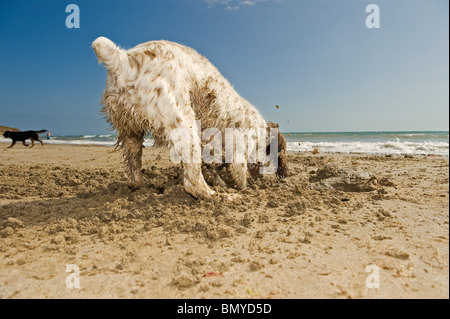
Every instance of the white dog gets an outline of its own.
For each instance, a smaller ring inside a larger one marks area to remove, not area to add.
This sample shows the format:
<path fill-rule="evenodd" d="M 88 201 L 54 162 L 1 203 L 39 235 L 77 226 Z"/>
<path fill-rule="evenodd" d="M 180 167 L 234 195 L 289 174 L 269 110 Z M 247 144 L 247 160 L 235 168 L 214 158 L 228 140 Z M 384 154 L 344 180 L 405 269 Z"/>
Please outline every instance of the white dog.
<path fill-rule="evenodd" d="M 266 122 L 256 108 L 238 94 L 230 84 L 206 58 L 191 48 L 168 41 L 151 41 L 127 50 L 120 48 L 107 38 L 99 36 L 92 45 L 100 61 L 106 66 L 108 73 L 106 85 L 102 100 L 102 111 L 107 119 L 117 131 L 117 146 L 122 149 L 128 168 L 128 185 L 133 188 L 139 188 L 142 184 L 141 168 L 142 164 L 142 144 L 145 136 L 150 132 L 167 142 L 170 148 L 174 148 L 171 134 L 175 129 L 182 128 L 190 135 L 184 143 L 202 145 L 199 131 L 208 128 L 217 128 L 223 131 L 227 128 L 268 128 Z M 184 172 L 183 183 L 186 191 L 197 198 L 207 198 L 215 193 L 206 183 L 202 174 L 201 163 L 194 163 L 184 158 L 183 163 Z M 247 158 L 243 162 L 232 162 L 229 166 L 233 180 L 239 189 L 245 189 L 247 181 Z M 201 128 L 198 127 L 196 120 L 201 120 Z"/>

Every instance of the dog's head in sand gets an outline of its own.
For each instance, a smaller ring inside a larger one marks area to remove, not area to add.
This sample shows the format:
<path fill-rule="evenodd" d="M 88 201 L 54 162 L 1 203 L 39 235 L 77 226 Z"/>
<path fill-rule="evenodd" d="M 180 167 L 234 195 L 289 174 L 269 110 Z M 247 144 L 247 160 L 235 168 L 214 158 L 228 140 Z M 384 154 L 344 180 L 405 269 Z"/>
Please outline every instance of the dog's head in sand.
<path fill-rule="evenodd" d="M 277 136 L 278 150 L 277 159 L 278 157 L 276 174 L 279 179 L 283 179 L 288 176 L 287 157 L 287 144 L 285 139 L 282 133 L 278 130 L 279 126 L 279 123 L 268 122 L 267 125 L 268 129 L 272 128 L 276 128 Z M 251 176 L 256 177 L 260 174 L 260 169 L 262 165 L 259 161 L 256 163 L 252 163 L 248 164 L 248 169 Z M 270 146 L 268 146 L 266 150 L 266 154 L 269 155 L 270 151 Z"/>
<path fill-rule="evenodd" d="M 278 129 L 278 163 L 276 175 L 281 179 L 283 179 L 288 176 L 287 157 L 287 143 L 284 137 Z M 268 127 L 273 128 L 279 128 L 279 127 L 278 123 L 268 122 Z"/>
<path fill-rule="evenodd" d="M 203 142 L 199 132 L 203 132 L 205 128 L 215 128 L 226 139 L 226 128 L 255 129 L 271 129 L 257 109 L 234 90 L 232 86 L 206 58 L 191 48 L 168 41 L 150 41 L 127 50 L 121 48 L 105 37 L 95 39 L 92 45 L 99 61 L 106 66 L 108 74 L 106 85 L 102 100 L 102 111 L 117 133 L 117 147 L 121 149 L 128 167 L 128 185 L 133 188 L 141 187 L 142 183 L 142 144 L 145 136 L 150 133 L 157 135 L 170 149 L 171 153 L 177 153 L 181 160 L 183 168 L 183 182 L 185 190 L 193 196 L 199 198 L 208 198 L 216 193 L 205 181 L 202 172 L 202 161 L 194 160 L 196 145 L 200 146 Z M 235 186 L 239 189 L 245 189 L 247 185 L 248 151 L 243 156 L 234 158 L 228 165 Z M 277 173 L 280 178 L 286 177 L 286 167 L 282 165 Z M 175 140 L 175 134 L 182 131 L 181 139 Z M 280 135 L 281 145 L 285 145 L 284 138 Z M 285 165 L 285 157 L 280 162 Z M 187 153 L 179 150 L 189 150 Z"/>

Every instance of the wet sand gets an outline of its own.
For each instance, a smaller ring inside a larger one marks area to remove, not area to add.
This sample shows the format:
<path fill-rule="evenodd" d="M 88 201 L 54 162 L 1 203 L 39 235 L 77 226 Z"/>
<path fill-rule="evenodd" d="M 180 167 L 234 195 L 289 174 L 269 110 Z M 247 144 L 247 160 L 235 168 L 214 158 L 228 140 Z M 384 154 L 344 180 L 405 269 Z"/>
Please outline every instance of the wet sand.
<path fill-rule="evenodd" d="M 288 153 L 289 176 L 283 181 L 271 175 L 249 180 L 249 187 L 240 193 L 232 188 L 215 187 L 219 195 L 210 200 L 198 201 L 183 191 L 179 167 L 171 162 L 167 150 L 144 148 L 144 187 L 132 192 L 126 185 L 125 171 L 119 154 L 110 147 L 50 145 L 28 149 L 19 144 L 9 150 L 6 143 L 0 143 L 0 298 L 449 298 L 449 157 L 427 156 L 380 156 L 332 154 Z M 70 275 L 65 269 L 70 263 L 79 267 L 80 289 L 66 287 L 66 277 Z M 378 289 L 366 284 L 368 276 L 373 275 L 377 268 L 381 284 Z M 230 194 L 238 195 L 236 200 L 228 200 Z M 222 171 L 223 179 L 227 182 L 227 173 Z"/>

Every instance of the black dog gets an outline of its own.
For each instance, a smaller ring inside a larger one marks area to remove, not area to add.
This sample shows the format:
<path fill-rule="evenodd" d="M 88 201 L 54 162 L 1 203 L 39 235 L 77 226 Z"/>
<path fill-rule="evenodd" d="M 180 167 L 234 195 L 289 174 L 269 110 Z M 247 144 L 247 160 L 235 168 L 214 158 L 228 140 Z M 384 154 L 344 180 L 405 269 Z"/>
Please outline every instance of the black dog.
<path fill-rule="evenodd" d="M 15 145 L 17 141 L 22 141 L 23 145 L 28 147 L 28 145 L 25 141 L 28 139 L 30 139 L 32 143 L 32 148 L 34 145 L 34 141 L 39 141 L 43 147 L 43 143 L 39 138 L 39 134 L 46 132 L 48 130 L 42 130 L 38 131 L 18 131 L 20 132 L 6 131 L 2 135 L 6 138 L 10 138 L 13 140 L 11 145 L 7 148 L 11 148 Z"/>

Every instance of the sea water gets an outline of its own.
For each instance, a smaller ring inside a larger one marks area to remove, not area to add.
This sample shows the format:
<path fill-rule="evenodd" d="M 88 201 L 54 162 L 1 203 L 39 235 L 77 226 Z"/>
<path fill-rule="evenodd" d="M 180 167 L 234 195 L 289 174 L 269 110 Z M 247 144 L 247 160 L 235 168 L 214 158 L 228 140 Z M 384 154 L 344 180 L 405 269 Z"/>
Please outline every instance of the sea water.
<path fill-rule="evenodd" d="M 394 154 L 401 155 L 405 154 L 416 155 L 436 155 L 449 156 L 449 131 L 405 131 L 403 132 L 286 132 L 282 134 L 286 137 L 288 151 L 297 152 L 306 152 L 317 149 L 321 152 L 332 153 L 351 153 L 374 154 Z M 53 136 L 49 141 L 45 137 L 44 133 L 41 138 L 46 144 L 90 145 L 114 146 L 116 142 L 116 135 L 112 134 L 91 134 L 67 136 Z M 144 140 L 144 146 L 149 147 L 153 146 L 154 142 L 150 137 Z M 8 143 L 12 140 L 1 137 L 0 142 L 6 142 Z M 16 147 L 21 147 L 18 143 Z"/>

